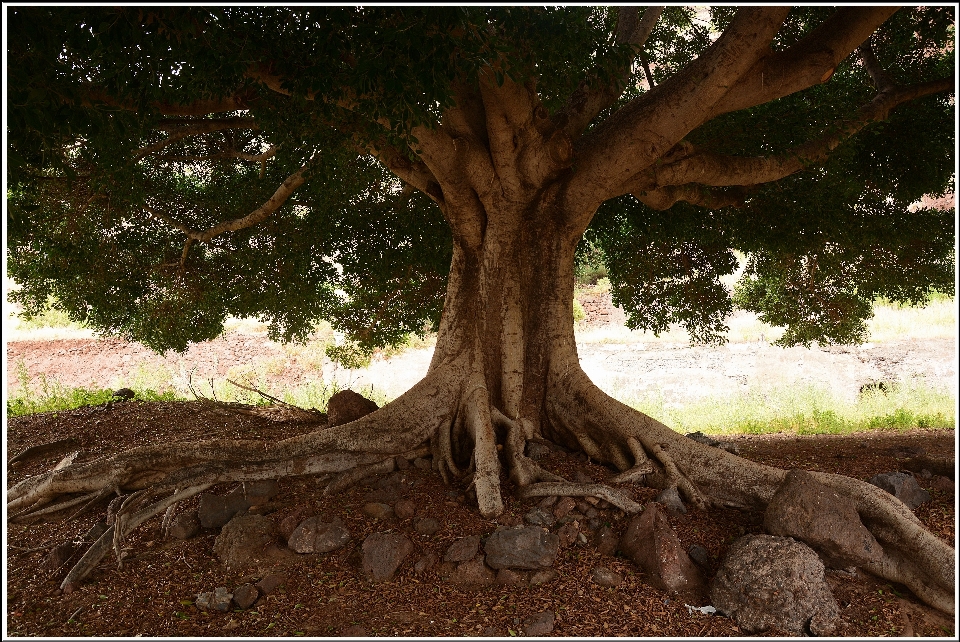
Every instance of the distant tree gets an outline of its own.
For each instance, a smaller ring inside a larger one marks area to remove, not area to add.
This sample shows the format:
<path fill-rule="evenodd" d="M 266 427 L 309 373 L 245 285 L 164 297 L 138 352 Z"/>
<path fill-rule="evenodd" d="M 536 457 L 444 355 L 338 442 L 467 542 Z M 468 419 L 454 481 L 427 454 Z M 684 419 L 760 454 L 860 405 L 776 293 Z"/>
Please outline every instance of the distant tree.
<path fill-rule="evenodd" d="M 7 491 L 13 519 L 100 498 L 117 489 L 135 492 L 122 511 L 117 538 L 166 508 L 217 483 L 298 474 L 331 474 L 330 491 L 393 465 L 393 457 L 430 453 L 444 479 L 473 487 L 482 516 L 500 515 L 502 474 L 524 495 L 594 495 L 634 513 L 639 507 L 610 486 L 571 484 L 536 465 L 524 452 L 533 439 L 557 442 L 621 471 L 611 481 L 643 480 L 654 487 L 677 487 L 694 506 L 763 507 L 786 474 L 700 444 L 603 394 L 579 368 L 571 311 L 576 247 L 585 233 L 607 261 L 615 301 L 629 311 L 629 326 L 657 331 L 682 323 L 696 342 L 720 342 L 735 304 L 787 329 L 783 344 L 861 341 L 874 297 L 922 303 L 931 288 L 953 293 L 954 213 L 910 206 L 923 196 L 948 192 L 954 164 L 954 7 L 822 7 L 534 7 L 248 7 L 8 7 L 8 271 L 23 287 L 16 296 L 28 311 L 39 310 L 51 294 L 76 319 L 164 350 L 220 335 L 227 314 L 269 320 L 274 338 L 300 340 L 324 317 L 362 349 L 393 343 L 431 322 L 438 336 L 429 374 L 401 398 L 361 420 L 272 444 L 245 441 L 157 444 L 30 478 Z M 818 473 L 817 478 L 851 499 L 886 555 L 870 571 L 908 586 L 929 603 L 953 613 L 954 551 L 924 528 L 898 500 L 859 480 Z M 71 571 L 64 584 L 78 581 L 111 546 L 112 531 Z M 718 279 L 736 268 L 733 248 L 749 256 L 743 281 L 732 297 Z"/>

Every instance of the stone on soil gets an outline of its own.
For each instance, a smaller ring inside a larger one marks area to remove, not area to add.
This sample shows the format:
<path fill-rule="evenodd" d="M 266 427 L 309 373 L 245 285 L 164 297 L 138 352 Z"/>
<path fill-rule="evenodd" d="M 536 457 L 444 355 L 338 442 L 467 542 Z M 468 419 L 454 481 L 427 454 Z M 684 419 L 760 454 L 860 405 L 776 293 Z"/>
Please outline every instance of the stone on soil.
<path fill-rule="evenodd" d="M 178 514 L 173 517 L 168 525 L 167 532 L 169 536 L 179 540 L 186 540 L 196 535 L 200 529 L 200 521 L 195 511 L 187 511 Z"/>
<path fill-rule="evenodd" d="M 372 581 L 385 581 L 391 579 L 405 558 L 413 551 L 414 547 L 410 540 L 398 533 L 374 533 L 367 537 L 362 544 L 362 569 L 365 576 Z"/>
<path fill-rule="evenodd" d="M 526 636 L 531 637 L 540 637 L 548 635 L 554 631 L 555 615 L 553 611 L 544 611 L 526 618 L 523 622 L 523 630 Z"/>
<path fill-rule="evenodd" d="M 419 533 L 424 535 L 431 536 L 441 529 L 439 521 L 431 517 L 423 518 L 417 521 L 414 526 L 414 530 Z"/>
<path fill-rule="evenodd" d="M 561 519 L 573 510 L 576 506 L 575 500 L 569 497 L 562 497 L 556 504 L 553 509 L 553 514 L 557 519 Z"/>
<path fill-rule="evenodd" d="M 284 541 L 289 540 L 295 530 L 306 518 L 314 516 L 314 512 L 313 508 L 307 505 L 300 505 L 282 519 L 279 524 L 278 529 Z"/>
<path fill-rule="evenodd" d="M 814 635 L 818 636 L 829 635 L 835 628 L 839 615 L 837 604 L 824 577 L 824 566 L 816 552 L 806 545 L 791 538 L 766 535 L 748 535 L 736 541 L 730 548 L 710 588 L 710 601 L 718 610 L 732 618 L 745 633 L 749 634 L 778 629 L 794 636 Z"/>
<path fill-rule="evenodd" d="M 198 511 L 198 516 L 202 527 L 214 529 L 221 528 L 239 513 L 246 510 L 253 504 L 245 498 L 242 493 L 232 492 L 226 496 L 220 496 L 210 493 L 201 493 Z"/>
<path fill-rule="evenodd" d="M 672 486 L 662 491 L 656 498 L 655 501 L 664 505 L 668 514 L 676 516 L 687 512 L 686 508 L 679 494 L 677 487 Z"/>
<path fill-rule="evenodd" d="M 568 523 L 557 530 L 557 534 L 559 542 L 559 546 L 564 548 L 571 545 L 576 541 L 579 530 L 578 526 L 574 523 Z"/>
<path fill-rule="evenodd" d="M 342 390 L 331 397 L 328 403 L 328 426 L 332 427 L 345 424 L 354 421 L 375 411 L 379 408 L 376 403 L 351 390 Z"/>
<path fill-rule="evenodd" d="M 649 581 L 653 586 L 672 593 L 678 593 L 690 599 L 700 600 L 705 592 L 705 585 L 699 569 L 688 556 L 665 516 L 656 503 L 651 502 L 646 505 L 642 513 L 633 517 L 620 541 L 620 550 L 644 571 Z"/>
<path fill-rule="evenodd" d="M 771 535 L 792 537 L 807 544 L 819 553 L 825 564 L 833 568 L 843 569 L 852 565 L 860 566 L 879 561 L 883 554 L 882 548 L 862 523 L 852 500 L 818 481 L 812 473 L 801 470 L 790 470 L 769 503 L 764 516 L 764 530 Z"/>
<path fill-rule="evenodd" d="M 602 526 L 596 533 L 594 537 L 594 543 L 597 549 L 602 555 L 613 556 L 619 546 L 620 542 L 619 538 L 609 526 Z"/>
<path fill-rule="evenodd" d="M 405 499 L 397 502 L 394 507 L 394 511 L 397 517 L 403 519 L 407 519 L 413 517 L 416 512 L 416 504 L 411 500 Z"/>
<path fill-rule="evenodd" d="M 524 516 L 525 521 L 533 525 L 540 526 L 551 526 L 556 520 L 553 514 L 549 511 L 536 506 Z"/>
<path fill-rule="evenodd" d="M 616 587 L 624 580 L 620 574 L 605 567 L 595 567 L 591 572 L 591 577 L 594 582 L 603 587 Z"/>
<path fill-rule="evenodd" d="M 496 584 L 508 586 L 518 586 L 528 584 L 529 580 L 524 572 L 506 568 L 504 568 L 499 570 L 496 576 Z"/>
<path fill-rule="evenodd" d="M 710 558 L 709 553 L 706 548 L 698 544 L 692 544 L 687 550 L 689 557 L 696 563 L 703 568 L 707 568 L 709 566 Z"/>
<path fill-rule="evenodd" d="M 256 585 L 256 586 L 263 595 L 269 595 L 276 591 L 279 586 L 285 583 L 286 579 L 286 575 L 275 573 L 271 573 L 264 576 Z"/>
<path fill-rule="evenodd" d="M 46 556 L 43 561 L 43 565 L 55 574 L 60 573 L 64 573 L 69 570 L 67 566 L 72 556 L 79 551 L 79 547 L 71 541 L 66 541 L 53 548 Z"/>
<path fill-rule="evenodd" d="M 104 520 L 96 523 L 84 534 L 84 540 L 90 542 L 98 540 L 109 528 Z"/>
<path fill-rule="evenodd" d="M 494 572 L 484 564 L 483 556 L 460 563 L 451 576 L 450 581 L 457 584 L 472 586 L 489 586 L 494 583 L 496 576 Z"/>
<path fill-rule="evenodd" d="M 298 553 L 325 553 L 342 548 L 352 537 L 339 517 L 330 522 L 322 522 L 319 517 L 308 517 L 293 532 L 288 540 L 288 547 Z"/>
<path fill-rule="evenodd" d="M 543 585 L 551 582 L 557 578 L 558 574 L 556 570 L 552 568 L 546 568 L 533 573 L 530 579 L 530 586 L 534 587 Z"/>
<path fill-rule="evenodd" d="M 457 562 L 465 562 L 474 558 L 478 554 L 480 543 L 480 535 L 475 535 L 462 538 L 456 541 L 449 547 L 444 556 L 444 561 Z"/>
<path fill-rule="evenodd" d="M 368 516 L 380 520 L 387 520 L 395 516 L 394 509 L 387 504 L 376 502 L 368 502 L 362 507 L 362 512 Z"/>
<path fill-rule="evenodd" d="M 247 583 L 235 588 L 233 595 L 233 600 L 240 609 L 246 609 L 252 606 L 259 597 L 259 591 L 254 585 Z"/>
<path fill-rule="evenodd" d="M 224 526 L 214 543 L 214 553 L 228 568 L 240 568 L 278 556 L 279 550 L 276 544 L 277 536 L 276 526 L 272 519 L 259 515 L 241 515 L 234 518 Z"/>
<path fill-rule="evenodd" d="M 872 484 L 895 496 L 913 511 L 921 504 L 930 500 L 929 493 L 920 487 L 913 475 L 902 472 L 889 472 L 879 474 L 869 479 L 868 483 Z"/>
<path fill-rule="evenodd" d="M 213 592 L 207 592 L 198 594 L 195 605 L 198 609 L 205 610 L 213 610 L 225 612 L 229 610 L 233 595 L 227 591 L 226 587 L 221 586 L 216 588 Z"/>
<path fill-rule="evenodd" d="M 438 556 L 434 551 L 429 551 L 416 561 L 414 565 L 414 571 L 417 573 L 422 573 L 427 571 L 433 567 L 439 560 Z"/>
<path fill-rule="evenodd" d="M 240 486 L 240 491 L 246 499 L 253 501 L 253 503 L 262 503 L 268 499 L 275 496 L 279 493 L 279 485 L 277 480 L 269 479 L 265 480 L 246 481 Z"/>
<path fill-rule="evenodd" d="M 535 526 L 517 526 L 513 527 L 500 527 L 485 541 L 484 548 L 487 555 L 486 563 L 494 569 L 513 568 L 536 570 L 551 566 L 557 557 L 559 546 L 559 537 Z"/>

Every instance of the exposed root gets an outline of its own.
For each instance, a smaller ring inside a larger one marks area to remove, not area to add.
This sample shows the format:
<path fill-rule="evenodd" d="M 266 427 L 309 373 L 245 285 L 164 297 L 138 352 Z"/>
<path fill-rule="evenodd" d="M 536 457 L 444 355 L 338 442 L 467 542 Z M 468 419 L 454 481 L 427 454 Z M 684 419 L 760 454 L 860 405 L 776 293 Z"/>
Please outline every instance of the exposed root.
<path fill-rule="evenodd" d="M 615 483 L 633 483 L 644 484 L 646 475 L 654 472 L 654 465 L 648 458 L 645 451 L 639 441 L 635 438 L 631 436 L 627 438 L 626 442 L 634 458 L 634 465 L 621 473 L 610 478 L 610 482 Z"/>
<path fill-rule="evenodd" d="M 332 481 L 328 483 L 324 490 L 324 494 L 328 496 L 339 493 L 354 485 L 361 480 L 369 476 L 377 474 L 384 474 L 392 472 L 395 468 L 395 460 L 393 456 L 382 461 L 348 470 L 334 477 Z"/>
<path fill-rule="evenodd" d="M 474 442 L 473 450 L 475 471 L 473 481 L 473 486 L 477 496 L 478 505 L 481 515 L 488 519 L 503 514 L 503 502 L 500 490 L 500 464 L 497 452 L 496 436 L 491 416 L 488 391 L 483 383 L 482 375 L 478 372 L 471 377 L 469 391 L 464 397 L 464 418 L 467 429 Z"/>
<path fill-rule="evenodd" d="M 641 506 L 615 489 L 601 484 L 579 484 L 568 482 L 543 482 L 532 484 L 520 489 L 520 495 L 525 498 L 534 497 L 557 496 L 570 496 L 593 497 L 606 501 L 628 514 L 638 513 L 642 510 Z"/>
<path fill-rule="evenodd" d="M 651 452 L 663 466 L 665 472 L 670 486 L 676 486 L 680 492 L 700 510 L 705 510 L 708 506 L 708 502 L 688 477 L 681 472 L 675 462 L 668 454 L 666 449 L 660 443 L 654 443 L 647 446 Z"/>
<path fill-rule="evenodd" d="M 12 458 L 9 462 L 9 467 L 29 460 L 57 453 L 65 452 L 78 445 L 77 441 L 73 436 L 63 439 L 26 448 Z"/>

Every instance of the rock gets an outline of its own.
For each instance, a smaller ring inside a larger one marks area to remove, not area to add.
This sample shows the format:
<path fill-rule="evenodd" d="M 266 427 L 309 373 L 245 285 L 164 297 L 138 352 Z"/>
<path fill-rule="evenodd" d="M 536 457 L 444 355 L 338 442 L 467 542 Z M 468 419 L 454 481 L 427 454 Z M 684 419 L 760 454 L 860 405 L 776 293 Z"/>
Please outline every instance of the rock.
<path fill-rule="evenodd" d="M 531 637 L 542 637 L 551 634 L 554 629 L 555 615 L 553 611 L 544 611 L 526 618 L 523 622 L 523 631 L 526 636 Z"/>
<path fill-rule="evenodd" d="M 414 547 L 410 540 L 398 533 L 373 533 L 366 538 L 362 545 L 362 569 L 365 576 L 372 581 L 385 581 L 391 579 L 405 558 L 413 551 Z"/>
<path fill-rule="evenodd" d="M 410 461 L 406 458 L 402 456 L 395 456 L 395 465 L 397 469 L 402 471 L 409 469 L 411 465 Z"/>
<path fill-rule="evenodd" d="M 128 401 L 134 399 L 136 393 L 132 389 L 128 388 L 121 388 L 113 392 L 114 398 L 120 401 Z"/>
<path fill-rule="evenodd" d="M 538 506 L 546 510 L 549 509 L 557 503 L 558 497 L 554 495 L 550 495 L 543 498 L 538 504 Z"/>
<path fill-rule="evenodd" d="M 514 527 L 499 527 L 486 541 L 484 547 L 487 554 L 486 563 L 494 569 L 513 568 L 536 570 L 551 566 L 556 558 L 559 547 L 559 537 L 535 526 L 516 526 Z"/>
<path fill-rule="evenodd" d="M 84 541 L 90 542 L 94 542 L 100 538 L 109 528 L 105 521 L 99 521 L 94 524 L 83 536 Z"/>
<path fill-rule="evenodd" d="M 710 557 L 706 548 L 698 544 L 692 544 L 687 550 L 689 557 L 702 568 L 708 568 L 710 561 Z"/>
<path fill-rule="evenodd" d="M 217 529 L 222 527 L 239 513 L 248 509 L 252 504 L 241 493 L 232 492 L 226 496 L 220 496 L 210 493 L 201 493 L 199 502 L 198 515 L 201 526 L 205 528 Z"/>
<path fill-rule="evenodd" d="M 414 566 L 414 571 L 417 573 L 423 573 L 431 569 L 439 560 L 438 556 L 434 551 L 429 551 L 418 559 Z"/>
<path fill-rule="evenodd" d="M 680 496 L 676 486 L 671 486 L 658 494 L 655 501 L 664 505 L 668 514 L 676 516 L 687 512 L 686 508 Z"/>
<path fill-rule="evenodd" d="M 43 559 L 42 564 L 56 576 L 60 574 L 65 574 L 69 569 L 69 563 L 76 553 L 79 553 L 79 547 L 71 541 L 66 541 L 54 547 Z M 80 556 L 77 556 L 78 561 Z"/>
<path fill-rule="evenodd" d="M 576 523 L 567 523 L 559 529 L 557 531 L 558 538 L 560 547 L 564 548 L 573 544 L 576 540 L 579 533 L 579 529 Z"/>
<path fill-rule="evenodd" d="M 557 519 L 561 519 L 576 507 L 576 501 L 569 497 L 562 497 L 556 504 L 553 509 L 553 514 Z"/>
<path fill-rule="evenodd" d="M 289 540 L 295 530 L 306 518 L 314 516 L 314 510 L 308 505 L 300 505 L 291 512 L 281 519 L 278 528 L 281 536 L 285 541 Z"/>
<path fill-rule="evenodd" d="M 258 589 L 252 584 L 247 583 L 235 588 L 233 595 L 233 600 L 240 609 L 246 609 L 251 607 L 256 602 L 260 595 Z"/>
<path fill-rule="evenodd" d="M 530 579 L 530 586 L 533 587 L 540 586 L 551 582 L 557 578 L 558 574 L 556 570 L 552 568 L 546 568 L 533 573 Z"/>
<path fill-rule="evenodd" d="M 352 625 L 341 630 L 340 634 L 344 637 L 368 637 L 370 632 L 362 626 L 358 625 Z"/>
<path fill-rule="evenodd" d="M 475 535 L 459 539 L 450 546 L 444 556 L 444 561 L 459 562 L 464 562 L 472 559 L 478 554 L 480 543 L 480 535 Z"/>
<path fill-rule="evenodd" d="M 171 537 L 180 540 L 186 540 L 196 535 L 200 529 L 200 523 L 196 511 L 191 510 L 177 514 L 171 520 L 168 525 L 167 534 Z"/>
<path fill-rule="evenodd" d="M 599 552 L 603 555 L 609 556 L 613 556 L 618 548 L 620 543 L 619 539 L 612 529 L 608 526 L 602 526 L 594 536 L 594 544 Z"/>
<path fill-rule="evenodd" d="M 336 393 L 329 399 L 327 412 L 328 418 L 328 427 L 332 427 L 345 424 L 354 421 L 375 411 L 379 408 L 376 403 L 351 390 L 347 389 Z"/>
<path fill-rule="evenodd" d="M 809 547 L 788 537 L 779 537 L 767 535 L 749 535 L 736 541 L 731 547 L 711 586 L 710 595 L 711 602 L 718 610 L 734 619 L 744 633 L 751 634 L 775 628 L 794 636 L 809 635 L 829 635 L 834 629 L 839 616 L 839 610 L 824 577 L 824 566 L 817 554 Z"/>
<path fill-rule="evenodd" d="M 620 541 L 620 550 L 643 570 L 653 586 L 672 593 L 678 593 L 690 599 L 700 601 L 705 593 L 705 586 L 701 573 L 682 547 L 678 538 L 656 503 L 651 502 L 646 505 L 641 513 L 632 518 L 623 537 Z"/>
<path fill-rule="evenodd" d="M 890 472 L 876 475 L 867 481 L 895 496 L 912 510 L 916 509 L 919 505 L 930 500 L 930 494 L 921 488 L 914 477 L 910 474 L 902 472 Z"/>
<path fill-rule="evenodd" d="M 279 485 L 277 480 L 268 479 L 264 480 L 246 481 L 237 489 L 247 500 L 251 501 L 251 505 L 263 503 L 270 498 L 279 494 Z"/>
<path fill-rule="evenodd" d="M 369 502 L 363 506 L 362 511 L 364 514 L 375 519 L 382 520 L 386 520 L 395 516 L 394 509 L 387 504 L 375 502 Z"/>
<path fill-rule="evenodd" d="M 947 493 L 955 493 L 955 482 L 948 478 L 943 476 L 936 476 L 930 483 L 931 488 Z"/>
<path fill-rule="evenodd" d="M 536 507 L 527 513 L 524 517 L 525 521 L 533 525 L 542 526 L 551 526 L 556 520 L 552 513 L 539 507 Z"/>
<path fill-rule="evenodd" d="M 280 552 L 276 542 L 278 533 L 274 521 L 261 515 L 241 515 L 234 518 L 224 526 L 214 543 L 214 552 L 224 565 L 230 568 L 242 568 L 258 562 L 277 558 Z"/>
<path fill-rule="evenodd" d="M 319 517 L 310 517 L 303 521 L 297 528 L 288 540 L 288 546 L 298 553 L 327 553 L 338 549 L 345 545 L 350 539 L 351 535 L 339 517 L 335 518 L 330 522 L 322 522 Z"/>
<path fill-rule="evenodd" d="M 264 595 L 269 595 L 276 591 L 278 587 L 286 582 L 286 575 L 275 573 L 269 573 L 262 578 L 256 585 L 259 591 Z"/>
<path fill-rule="evenodd" d="M 596 509 L 589 503 L 582 498 L 575 498 L 575 503 L 577 510 L 586 515 L 589 510 L 593 510 L 596 514 Z"/>
<path fill-rule="evenodd" d="M 440 530 L 440 523 L 435 518 L 429 517 L 418 519 L 414 526 L 414 530 L 419 533 L 430 537 Z"/>
<path fill-rule="evenodd" d="M 622 582 L 623 578 L 620 574 L 604 567 L 595 567 L 591 572 L 591 579 L 600 586 L 607 587 L 616 587 Z"/>
<path fill-rule="evenodd" d="M 487 626 L 482 629 L 478 636 L 479 637 L 507 637 L 506 633 L 502 630 L 496 627 L 492 626 Z"/>
<path fill-rule="evenodd" d="M 394 506 L 394 511 L 397 517 L 403 519 L 412 518 L 416 512 L 416 504 L 411 500 L 405 499 L 397 502 Z"/>
<path fill-rule="evenodd" d="M 514 569 L 502 568 L 497 574 L 495 583 L 499 585 L 510 586 L 520 586 L 529 583 L 529 579 L 524 572 L 513 570 Z"/>
<path fill-rule="evenodd" d="M 526 453 L 529 458 L 535 461 L 538 461 L 552 453 L 553 449 L 549 446 L 540 442 L 528 441 L 526 445 Z"/>
<path fill-rule="evenodd" d="M 587 520 L 587 529 L 594 531 L 599 530 L 602 524 L 598 518 L 594 517 Z"/>
<path fill-rule="evenodd" d="M 812 473 L 801 470 L 790 470 L 768 504 L 764 517 L 764 530 L 771 535 L 792 537 L 806 543 L 819 553 L 825 564 L 833 568 L 841 569 L 880 561 L 883 554 L 882 548 L 862 523 L 852 500 L 818 481 Z"/>
<path fill-rule="evenodd" d="M 472 586 L 492 586 L 496 577 L 494 572 L 484 564 L 483 556 L 474 559 L 463 562 L 459 564 L 451 576 L 449 581 L 458 584 Z"/>
<path fill-rule="evenodd" d="M 229 610 L 233 594 L 229 593 L 225 587 L 221 586 L 216 588 L 213 592 L 207 592 L 198 594 L 195 604 L 199 610 L 213 610 L 225 612 Z"/>
<path fill-rule="evenodd" d="M 413 462 L 414 467 L 421 470 L 430 470 L 432 467 L 432 460 L 425 458 L 416 458 Z"/>

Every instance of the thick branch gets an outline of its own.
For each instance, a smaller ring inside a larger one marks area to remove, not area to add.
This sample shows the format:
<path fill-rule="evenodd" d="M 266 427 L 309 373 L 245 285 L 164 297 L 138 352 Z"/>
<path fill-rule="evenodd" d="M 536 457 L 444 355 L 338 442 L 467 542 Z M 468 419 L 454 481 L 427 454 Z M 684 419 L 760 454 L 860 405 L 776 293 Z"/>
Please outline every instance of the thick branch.
<path fill-rule="evenodd" d="M 139 148 L 134 155 L 134 163 L 148 155 L 164 148 L 175 142 L 194 135 L 232 129 L 251 129 L 258 130 L 259 126 L 254 119 L 238 117 L 236 118 L 196 121 L 166 121 L 159 124 L 158 129 L 162 131 L 174 132 L 169 137 L 161 141 Z"/>
<path fill-rule="evenodd" d="M 755 64 L 711 111 L 710 117 L 768 102 L 828 80 L 836 66 L 857 48 L 899 8 L 891 6 L 870 7 L 862 6 L 841 7 L 834 15 L 789 49 L 766 56 Z"/>
<path fill-rule="evenodd" d="M 877 59 L 869 42 L 869 40 L 859 47 L 857 51 L 866 70 L 872 79 L 877 90 L 881 92 L 888 91 L 894 87 L 894 83 L 890 77 L 882 67 Z"/>
<path fill-rule="evenodd" d="M 598 68 L 593 69 L 587 78 L 583 80 L 569 98 L 566 105 L 557 115 L 556 121 L 565 123 L 563 129 L 571 139 L 578 137 L 600 112 L 616 102 L 625 88 L 632 72 L 632 59 L 630 64 L 625 65 L 613 74 L 613 81 L 606 83 L 600 82 Z M 647 7 L 642 16 L 638 18 L 640 8 L 636 6 L 619 7 L 615 39 L 617 43 L 631 45 L 634 55 L 639 54 L 661 15 L 664 7 Z"/>
<path fill-rule="evenodd" d="M 743 205 L 747 195 L 747 191 L 740 187 L 725 189 L 710 188 L 699 184 L 690 183 L 683 185 L 662 187 L 654 190 L 633 192 L 633 195 L 641 202 L 655 210 L 664 210 L 668 209 L 678 202 L 683 201 L 710 209 L 718 209 L 724 207 L 738 207 Z"/>
<path fill-rule="evenodd" d="M 156 101 L 150 103 L 150 107 L 162 114 L 169 116 L 201 116 L 210 114 L 248 110 L 255 97 L 255 92 L 250 88 L 244 88 L 231 96 L 201 100 L 185 104 Z M 85 106 L 92 106 L 96 104 L 107 104 L 127 111 L 136 112 L 141 111 L 134 103 L 120 100 L 108 94 L 102 88 L 87 85 L 85 96 L 80 103 Z"/>

